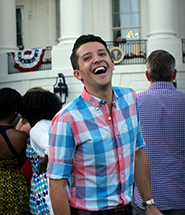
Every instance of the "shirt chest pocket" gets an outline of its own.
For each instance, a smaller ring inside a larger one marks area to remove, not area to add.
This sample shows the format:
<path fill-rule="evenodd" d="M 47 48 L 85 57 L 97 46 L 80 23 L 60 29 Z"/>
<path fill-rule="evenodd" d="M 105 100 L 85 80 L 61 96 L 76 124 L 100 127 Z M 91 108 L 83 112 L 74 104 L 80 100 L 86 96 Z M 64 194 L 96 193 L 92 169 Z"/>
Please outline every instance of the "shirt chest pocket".
<path fill-rule="evenodd" d="M 137 137 L 137 123 L 134 121 L 128 121 L 130 122 L 123 121 L 123 123 L 120 127 L 119 129 L 121 138 L 123 139 L 124 143 L 124 145 L 132 142 L 135 142 Z"/>

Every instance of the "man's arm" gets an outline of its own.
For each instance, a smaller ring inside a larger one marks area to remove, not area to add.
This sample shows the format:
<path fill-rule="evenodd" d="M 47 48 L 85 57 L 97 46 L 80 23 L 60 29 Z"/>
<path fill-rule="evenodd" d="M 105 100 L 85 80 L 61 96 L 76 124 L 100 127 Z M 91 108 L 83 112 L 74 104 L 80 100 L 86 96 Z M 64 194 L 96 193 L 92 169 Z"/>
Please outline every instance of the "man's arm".
<path fill-rule="evenodd" d="M 41 173 L 42 175 L 42 172 L 46 172 L 47 170 L 48 157 L 49 156 L 45 154 L 45 156 L 41 159 L 39 163 L 39 167 L 37 173 L 38 177 Z"/>
<path fill-rule="evenodd" d="M 66 188 L 67 184 L 67 180 L 65 179 L 58 180 L 54 179 L 49 179 L 49 189 L 52 206 L 53 210 L 55 215 L 70 215 L 70 210 L 68 198 Z"/>
<path fill-rule="evenodd" d="M 135 160 L 135 182 L 138 189 L 143 200 L 144 201 L 150 200 L 152 197 L 151 193 L 150 174 L 149 165 L 148 161 L 144 148 L 142 148 L 136 151 Z M 158 211 L 158 209 L 154 206 L 156 205 L 150 205 L 152 206 L 147 206 L 145 207 L 146 213 L 146 215 L 161 215 L 162 213 Z"/>

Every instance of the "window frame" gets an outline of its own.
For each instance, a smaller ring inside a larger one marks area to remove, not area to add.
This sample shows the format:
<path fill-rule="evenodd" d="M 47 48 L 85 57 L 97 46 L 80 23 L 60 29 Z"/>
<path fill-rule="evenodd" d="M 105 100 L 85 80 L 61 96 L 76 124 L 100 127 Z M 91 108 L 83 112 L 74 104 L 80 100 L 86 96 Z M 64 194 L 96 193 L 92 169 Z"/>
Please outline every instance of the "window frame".
<path fill-rule="evenodd" d="M 130 30 L 131 31 L 137 29 L 139 30 L 139 38 L 131 38 L 125 37 L 128 35 L 122 36 L 119 37 L 119 38 L 122 37 L 121 38 L 129 40 L 136 40 L 141 38 L 141 9 L 140 0 L 138 0 L 138 5 L 139 9 L 138 7 L 139 19 L 139 26 L 135 26 L 121 27 L 122 26 L 118 27 L 113 27 L 113 23 L 114 23 L 113 17 L 115 14 L 119 14 L 119 19 L 121 15 L 122 14 L 124 14 L 120 12 L 122 11 L 116 12 L 113 13 L 113 1 L 115 0 L 111 0 L 111 8 L 112 22 L 112 26 L 111 30 L 112 32 L 112 36 L 113 40 L 117 40 L 118 39 L 118 34 L 119 36 L 118 31 L 126 30 Z M 130 16 L 130 20 L 133 13 L 132 12 L 132 10 L 131 12 L 129 12 Z M 114 37 L 114 32 L 117 32 L 117 33 L 115 33 L 115 35 L 117 34 L 117 37 L 115 36 Z M 130 0 L 129 1 L 129 7 L 130 5 Z M 119 5 L 120 3 L 120 1 L 122 0 L 119 0 Z M 135 14 L 135 11 L 134 12 Z"/>

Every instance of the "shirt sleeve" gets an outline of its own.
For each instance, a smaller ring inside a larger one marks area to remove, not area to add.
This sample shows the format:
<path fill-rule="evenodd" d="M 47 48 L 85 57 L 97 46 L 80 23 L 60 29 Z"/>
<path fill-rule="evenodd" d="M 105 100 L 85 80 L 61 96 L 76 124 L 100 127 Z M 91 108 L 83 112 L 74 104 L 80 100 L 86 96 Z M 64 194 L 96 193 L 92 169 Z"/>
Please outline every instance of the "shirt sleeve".
<path fill-rule="evenodd" d="M 42 154 L 43 157 L 43 153 L 46 154 L 47 154 L 48 142 L 49 137 L 48 136 L 48 131 L 44 126 L 40 125 L 36 126 L 34 126 L 30 131 L 30 136 L 31 144 L 34 149 L 38 154 Z"/>
<path fill-rule="evenodd" d="M 49 154 L 48 158 L 47 175 L 48 178 L 56 179 L 60 179 L 65 178 L 69 180 L 72 167 L 72 161 L 74 153 L 76 147 L 74 139 L 73 131 L 71 126 L 66 120 L 63 116 L 57 115 L 57 116 L 53 118 L 49 134 Z"/>

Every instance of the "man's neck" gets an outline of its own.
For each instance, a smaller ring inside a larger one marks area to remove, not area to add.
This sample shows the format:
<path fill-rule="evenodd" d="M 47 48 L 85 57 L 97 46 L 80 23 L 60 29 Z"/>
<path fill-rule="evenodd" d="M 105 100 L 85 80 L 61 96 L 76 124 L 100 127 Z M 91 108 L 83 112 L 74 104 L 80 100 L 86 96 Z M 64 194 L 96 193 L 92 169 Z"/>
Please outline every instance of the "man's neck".
<path fill-rule="evenodd" d="M 113 92 L 112 85 L 111 87 L 109 86 L 110 87 L 99 89 L 93 90 L 93 92 L 92 92 L 89 90 L 85 88 L 87 92 L 91 95 L 103 100 L 106 101 L 109 108 L 110 113 L 111 115 L 112 106 Z"/>

